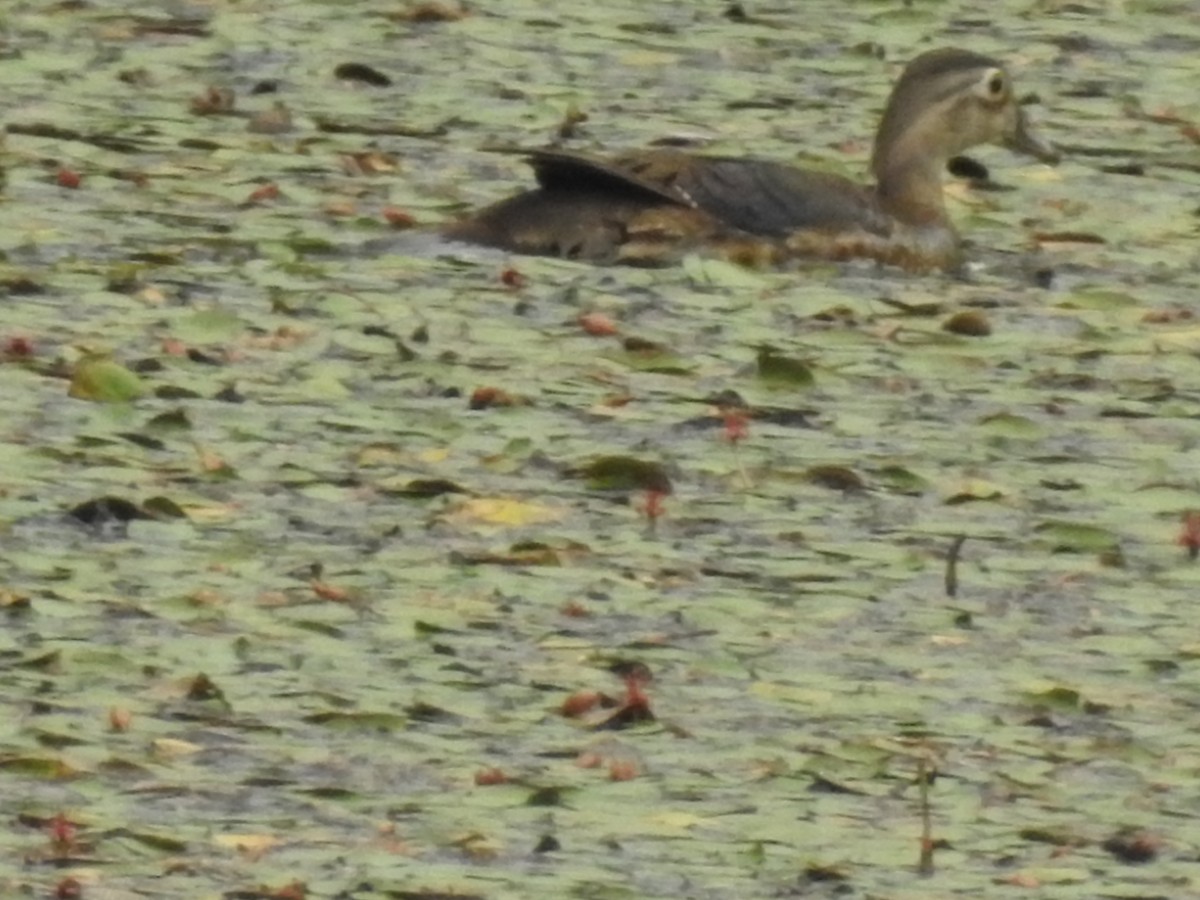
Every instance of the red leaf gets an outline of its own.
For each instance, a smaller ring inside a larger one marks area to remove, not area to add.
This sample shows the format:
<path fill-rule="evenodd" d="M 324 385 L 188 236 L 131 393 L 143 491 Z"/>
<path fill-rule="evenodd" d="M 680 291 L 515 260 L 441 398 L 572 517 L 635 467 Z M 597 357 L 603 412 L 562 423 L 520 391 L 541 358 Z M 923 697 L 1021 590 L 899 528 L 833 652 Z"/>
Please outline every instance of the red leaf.
<path fill-rule="evenodd" d="M 500 769 L 496 767 L 490 767 L 475 772 L 474 781 L 477 786 L 492 786 L 496 785 L 507 784 L 510 780 L 506 774 Z"/>
<path fill-rule="evenodd" d="M 280 190 L 277 184 L 273 182 L 267 182 L 253 191 L 248 198 L 248 202 L 253 203 L 259 203 L 277 199 L 280 194 Z"/>
<path fill-rule="evenodd" d="M 393 206 L 386 206 L 382 211 L 382 215 L 385 221 L 392 227 L 398 230 L 404 230 L 413 228 L 416 224 L 416 219 L 411 213 Z"/>
<path fill-rule="evenodd" d="M 592 312 L 582 314 L 578 317 L 577 322 L 587 335 L 597 337 L 616 336 L 619 332 L 617 326 L 610 317 L 602 313 Z"/>
<path fill-rule="evenodd" d="M 1187 550 L 1189 559 L 1196 560 L 1200 554 L 1200 510 L 1188 510 L 1183 514 L 1181 531 L 1177 539 L 1177 544 Z"/>
<path fill-rule="evenodd" d="M 512 267 L 507 267 L 501 271 L 500 276 L 501 283 L 507 287 L 514 290 L 518 290 L 524 287 L 527 283 L 526 277 L 518 270 Z"/>

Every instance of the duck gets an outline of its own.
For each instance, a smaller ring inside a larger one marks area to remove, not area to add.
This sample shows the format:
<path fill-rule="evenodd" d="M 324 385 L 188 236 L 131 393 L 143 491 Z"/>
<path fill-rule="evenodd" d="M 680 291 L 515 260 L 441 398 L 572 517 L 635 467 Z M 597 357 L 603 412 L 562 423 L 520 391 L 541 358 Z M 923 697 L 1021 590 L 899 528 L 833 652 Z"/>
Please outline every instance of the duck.
<path fill-rule="evenodd" d="M 946 208 L 942 177 L 949 163 L 973 147 L 991 143 L 1053 165 L 1061 158 L 1058 149 L 1035 132 L 1003 64 L 989 56 L 960 48 L 939 48 L 920 53 L 905 66 L 890 94 L 875 134 L 870 160 L 871 184 L 861 184 L 839 175 L 754 157 L 708 156 L 665 147 L 604 157 L 558 148 L 506 150 L 520 154 L 532 168 L 538 184 L 442 227 L 443 238 L 525 254 L 550 256 L 602 264 L 662 265 L 677 262 L 690 252 L 708 252 L 745 265 L 777 265 L 790 259 L 809 257 L 836 260 L 863 258 L 913 271 L 952 270 L 962 263 L 962 242 Z"/>

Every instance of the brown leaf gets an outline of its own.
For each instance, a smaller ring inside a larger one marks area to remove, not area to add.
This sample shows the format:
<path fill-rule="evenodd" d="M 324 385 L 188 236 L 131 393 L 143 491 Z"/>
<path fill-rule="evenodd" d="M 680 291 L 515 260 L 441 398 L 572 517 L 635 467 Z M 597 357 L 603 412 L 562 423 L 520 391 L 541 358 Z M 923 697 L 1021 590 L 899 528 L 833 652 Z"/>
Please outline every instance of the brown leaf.
<path fill-rule="evenodd" d="M 445 0 L 426 0 L 426 2 L 419 2 L 399 12 L 390 14 L 386 17 L 396 21 L 415 23 L 433 23 L 458 21 L 468 16 L 468 11 L 462 3 Z"/>
<path fill-rule="evenodd" d="M 991 336 L 992 328 L 990 321 L 984 312 L 977 310 L 965 310 L 953 314 L 942 323 L 942 330 L 959 335 L 977 337 Z"/>
<path fill-rule="evenodd" d="M 805 478 L 811 483 L 827 488 L 849 492 L 865 490 L 866 485 L 862 478 L 850 468 L 836 465 L 819 465 L 808 468 L 805 472 Z"/>

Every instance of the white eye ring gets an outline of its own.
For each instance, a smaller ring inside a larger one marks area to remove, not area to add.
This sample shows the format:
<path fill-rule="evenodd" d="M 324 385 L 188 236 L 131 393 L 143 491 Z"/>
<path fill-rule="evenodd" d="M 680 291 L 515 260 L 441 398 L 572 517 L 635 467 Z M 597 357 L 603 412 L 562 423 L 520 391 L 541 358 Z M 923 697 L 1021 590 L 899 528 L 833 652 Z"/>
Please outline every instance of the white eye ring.
<path fill-rule="evenodd" d="M 979 92 L 984 99 L 991 100 L 998 100 L 1004 97 L 1008 91 L 1008 80 L 1006 74 L 1000 68 L 992 68 L 985 72 L 978 85 Z"/>

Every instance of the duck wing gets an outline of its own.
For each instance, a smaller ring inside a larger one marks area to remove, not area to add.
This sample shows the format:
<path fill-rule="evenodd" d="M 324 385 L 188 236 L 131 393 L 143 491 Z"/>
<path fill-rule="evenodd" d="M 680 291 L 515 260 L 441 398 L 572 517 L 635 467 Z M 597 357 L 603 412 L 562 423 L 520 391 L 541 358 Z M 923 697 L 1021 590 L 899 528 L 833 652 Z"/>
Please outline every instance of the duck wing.
<path fill-rule="evenodd" d="M 755 235 L 778 237 L 805 230 L 836 232 L 860 230 L 885 237 L 891 230 L 891 220 L 877 206 L 872 191 L 840 176 L 752 158 L 699 156 L 672 150 L 641 151 L 606 159 L 557 150 L 523 151 L 543 189 L 555 191 L 594 189 L 639 196 L 651 202 L 665 202 L 699 209 L 731 229 Z"/>
<path fill-rule="evenodd" d="M 604 190 L 640 198 L 648 201 L 675 205 L 694 206 L 672 189 L 669 179 L 662 178 L 657 171 L 651 171 L 644 178 L 630 161 L 638 158 L 637 154 L 610 160 L 573 152 L 553 149 L 526 149 L 518 151 L 533 169 L 539 186 L 548 191 L 564 192 Z M 666 156 L 686 158 L 685 154 L 651 152 L 644 156 Z"/>

